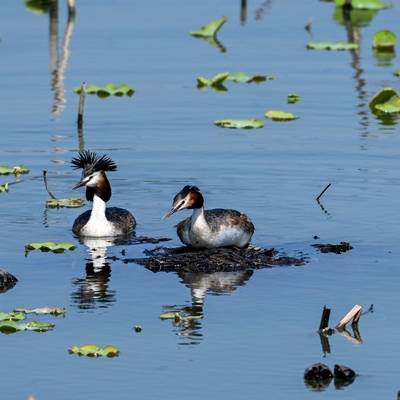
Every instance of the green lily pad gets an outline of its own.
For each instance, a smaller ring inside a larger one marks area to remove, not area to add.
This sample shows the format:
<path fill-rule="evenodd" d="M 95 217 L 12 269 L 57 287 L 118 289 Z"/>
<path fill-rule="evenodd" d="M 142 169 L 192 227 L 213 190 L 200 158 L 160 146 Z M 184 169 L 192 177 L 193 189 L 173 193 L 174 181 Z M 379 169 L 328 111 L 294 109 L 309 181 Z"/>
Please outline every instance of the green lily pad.
<path fill-rule="evenodd" d="M 384 51 L 393 52 L 395 48 L 397 40 L 397 39 L 396 35 L 392 32 L 388 30 L 383 30 L 375 33 L 373 39 L 373 48 L 379 51 Z"/>
<path fill-rule="evenodd" d="M 368 10 L 378 10 L 388 8 L 389 6 L 381 0 L 351 0 L 351 6 L 353 9 Z M 335 3 L 337 7 L 341 7 L 345 6 L 347 1 L 345 0 L 335 0 Z"/>
<path fill-rule="evenodd" d="M 223 87 L 223 83 L 227 78 L 229 75 L 228 71 L 223 73 L 220 73 L 214 76 L 213 78 L 209 79 L 205 78 L 201 76 L 197 78 L 197 84 L 198 88 L 202 88 L 210 86 L 216 88 L 218 88 Z"/>
<path fill-rule="evenodd" d="M 390 113 L 397 112 L 399 111 L 394 111 L 396 108 L 400 97 L 394 88 L 386 87 L 377 92 L 372 98 L 369 103 L 370 109 L 374 112 L 378 112 Z"/>
<path fill-rule="evenodd" d="M 396 69 L 398 70 L 395 70 L 393 74 L 398 77 L 400 77 L 400 69 Z"/>
<path fill-rule="evenodd" d="M 81 356 L 96 357 L 105 356 L 109 357 L 113 357 L 118 356 L 120 352 L 118 347 L 112 345 L 108 345 L 104 347 L 99 347 L 93 344 L 89 344 L 81 346 L 72 346 L 68 351 L 72 354 L 77 354 Z"/>
<path fill-rule="evenodd" d="M 25 5 L 27 9 L 36 14 L 41 15 L 48 13 L 50 5 L 50 0 L 25 0 Z"/>
<path fill-rule="evenodd" d="M 264 126 L 263 120 L 255 119 L 236 120 L 232 119 L 225 119 L 223 120 L 218 120 L 214 122 L 215 125 L 222 128 L 240 129 L 244 129 L 263 128 Z"/>
<path fill-rule="evenodd" d="M 289 93 L 287 97 L 287 101 L 290 105 L 291 104 L 297 103 L 300 99 L 300 95 L 293 93 Z"/>
<path fill-rule="evenodd" d="M 0 193 L 8 192 L 9 190 L 9 183 L 5 183 L 5 184 L 0 185 Z"/>
<path fill-rule="evenodd" d="M 25 322 L 9 320 L 7 321 L 0 321 L 0 332 L 8 334 L 10 333 L 14 333 L 18 331 L 25 331 L 27 330 L 39 332 L 45 332 L 51 330 L 55 327 L 55 324 L 48 323 L 44 322 L 35 322 L 37 321 L 29 322 Z"/>
<path fill-rule="evenodd" d="M 368 26 L 376 15 L 378 14 L 379 10 L 357 9 L 351 9 L 344 14 L 342 7 L 336 7 L 334 12 L 333 19 L 342 26 L 346 26 L 348 19 L 353 27 L 364 27 Z M 349 18 L 346 16 L 349 15 Z"/>
<path fill-rule="evenodd" d="M 8 313 L 4 312 L 0 312 L 0 321 L 20 321 L 25 319 L 26 317 L 24 313 L 16 311 Z"/>
<path fill-rule="evenodd" d="M 18 308 L 13 312 L 23 315 L 33 313 L 39 315 L 49 314 L 57 316 L 60 315 L 65 315 L 66 311 L 65 308 L 61 307 L 41 307 L 39 308 Z"/>
<path fill-rule="evenodd" d="M 228 75 L 227 80 L 233 81 L 239 83 L 250 83 L 254 82 L 257 83 L 272 80 L 276 79 L 275 78 L 275 77 L 271 75 L 249 75 L 243 72 L 236 72 L 238 73 L 233 73 Z"/>
<path fill-rule="evenodd" d="M 176 319 L 179 314 L 178 312 L 167 312 L 160 314 L 160 319 L 164 320 L 169 319 Z"/>
<path fill-rule="evenodd" d="M 122 84 L 118 85 L 113 83 L 109 83 L 101 87 L 91 84 L 87 85 L 85 89 L 85 94 L 95 94 L 103 98 L 111 96 L 111 95 L 119 97 L 124 96 L 131 96 L 134 94 L 135 90 L 133 87 L 127 84 Z M 73 88 L 75 93 L 80 94 L 81 90 L 81 86 Z"/>
<path fill-rule="evenodd" d="M 25 247 L 25 251 L 28 252 L 34 250 L 40 250 L 44 252 L 46 252 L 50 251 L 55 253 L 59 253 L 63 252 L 67 250 L 73 250 L 77 247 L 75 245 L 67 242 L 62 242 L 58 243 L 52 242 L 43 242 L 39 243 L 31 243 L 26 245 Z"/>
<path fill-rule="evenodd" d="M 299 118 L 292 113 L 283 111 L 274 110 L 270 110 L 265 113 L 265 116 L 270 119 L 274 121 L 290 121 Z"/>
<path fill-rule="evenodd" d="M 70 198 L 52 199 L 48 199 L 46 203 L 46 206 L 50 208 L 60 208 L 64 207 L 69 208 L 78 208 L 84 206 L 85 203 L 83 199 L 79 198 L 72 197 Z"/>
<path fill-rule="evenodd" d="M 228 18 L 224 16 L 220 18 L 221 19 L 210 21 L 207 25 L 201 26 L 198 30 L 190 32 L 191 35 L 195 37 L 200 37 L 204 38 L 215 37 L 217 33 L 220 29 L 226 22 Z"/>
<path fill-rule="evenodd" d="M 345 42 L 311 42 L 307 44 L 307 48 L 309 49 L 318 50 L 334 50 L 338 51 L 351 50 L 357 49 L 359 48 L 359 44 L 355 43 Z"/>
<path fill-rule="evenodd" d="M 12 174 L 16 175 L 25 174 L 29 173 L 29 169 L 22 165 L 16 165 L 18 166 L 10 167 L 4 166 L 0 166 L 0 175 L 8 175 Z"/>

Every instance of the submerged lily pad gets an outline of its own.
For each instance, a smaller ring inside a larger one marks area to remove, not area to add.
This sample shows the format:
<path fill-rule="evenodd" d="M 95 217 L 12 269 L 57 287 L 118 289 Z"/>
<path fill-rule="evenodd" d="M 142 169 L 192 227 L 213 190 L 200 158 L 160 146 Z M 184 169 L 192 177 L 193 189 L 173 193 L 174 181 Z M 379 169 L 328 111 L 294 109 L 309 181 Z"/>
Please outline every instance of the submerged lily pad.
<path fill-rule="evenodd" d="M 85 91 L 86 94 L 96 94 L 100 97 L 104 98 L 112 95 L 120 97 L 125 95 L 130 97 L 134 94 L 135 90 L 133 87 L 127 84 L 122 84 L 118 85 L 113 83 L 109 83 L 101 87 L 91 84 L 86 86 Z M 75 93 L 80 94 L 81 92 L 81 86 L 73 88 Z"/>
<path fill-rule="evenodd" d="M 60 315 L 65 315 L 66 311 L 65 308 L 61 307 L 41 307 L 39 308 L 18 308 L 13 312 L 23 315 L 31 313 L 32 313 L 40 315 L 49 314 L 57 316 Z"/>
<path fill-rule="evenodd" d="M 17 321 L 24 320 L 26 317 L 24 313 L 16 311 L 8 313 L 4 312 L 0 312 L 0 321 Z"/>
<path fill-rule="evenodd" d="M 63 252 L 67 250 L 73 250 L 77 247 L 75 245 L 67 242 L 62 242 L 58 243 L 52 242 L 43 242 L 41 243 L 31 243 L 26 245 L 25 247 L 25 251 L 28 252 L 34 250 L 40 250 L 46 252 L 50 251 L 55 253 L 59 253 Z"/>
<path fill-rule="evenodd" d="M 309 49 L 318 50 L 334 50 L 338 51 L 351 50 L 357 49 L 359 48 L 359 44 L 355 43 L 345 42 L 311 42 L 307 44 L 307 48 Z"/>
<path fill-rule="evenodd" d="M 104 356 L 111 357 L 118 356 L 120 351 L 119 351 L 118 347 L 112 345 L 108 345 L 104 347 L 99 347 L 93 344 L 89 344 L 81 346 L 72 346 L 68 351 L 72 354 L 77 354 L 81 356 L 96 357 Z"/>
<path fill-rule="evenodd" d="M 373 39 L 373 48 L 379 51 L 383 51 L 392 52 L 394 51 L 396 45 L 397 39 L 396 35 L 392 32 L 388 30 L 383 30 L 375 33 Z"/>
<path fill-rule="evenodd" d="M 200 37 L 204 38 L 215 37 L 217 33 L 220 29 L 226 22 L 228 18 L 224 16 L 220 18 L 221 19 L 210 21 L 207 25 L 201 26 L 198 30 L 190 32 L 191 35 L 195 37 Z"/>
<path fill-rule="evenodd" d="M 350 4 L 353 9 L 368 10 L 378 10 L 386 8 L 390 7 L 389 6 L 381 0 L 351 0 Z M 343 7 L 347 4 L 347 0 L 335 0 L 335 3 L 337 7 Z"/>
<path fill-rule="evenodd" d="M 249 75 L 243 72 L 236 72 L 238 73 L 233 73 L 228 75 L 227 80 L 233 81 L 239 83 L 250 83 L 255 82 L 257 83 L 272 80 L 276 79 L 275 78 L 275 77 L 271 75 Z"/>
<path fill-rule="evenodd" d="M 216 126 L 223 128 L 240 129 L 244 129 L 263 128 L 264 126 L 263 120 L 255 119 L 236 120 L 232 119 L 225 119 L 223 120 L 218 120 L 214 122 Z"/>
<path fill-rule="evenodd" d="M 64 207 L 69 208 L 78 208 L 84 206 L 85 203 L 83 199 L 79 198 L 72 197 L 70 198 L 50 199 L 47 200 L 46 205 L 47 207 L 52 208 L 60 208 Z"/>
<path fill-rule="evenodd" d="M 9 183 L 5 183 L 5 184 L 0 185 L 0 193 L 8 192 L 9 190 Z"/>
<path fill-rule="evenodd" d="M 396 91 L 392 88 L 386 87 L 377 92 L 370 101 L 369 104 L 370 109 L 374 112 L 379 113 L 387 114 L 398 113 L 400 112 L 400 97 Z"/>
<path fill-rule="evenodd" d="M 290 105 L 291 104 L 297 103 L 300 99 L 300 95 L 293 93 L 289 93 L 287 97 L 287 101 Z"/>
<path fill-rule="evenodd" d="M 292 113 L 283 111 L 274 110 L 270 110 L 265 113 L 265 117 L 266 117 L 274 121 L 290 121 L 299 118 Z"/>
<path fill-rule="evenodd" d="M 35 322 L 37 321 L 29 322 L 25 322 L 10 320 L 6 321 L 0 321 L 0 332 L 8 334 L 9 333 L 13 333 L 19 331 L 23 331 L 27 330 L 39 332 L 45 332 L 51 330 L 55 327 L 55 324 L 44 322 Z"/>
<path fill-rule="evenodd" d="M 8 175 L 12 174 L 16 175 L 25 174 L 29 173 L 29 169 L 26 167 L 22 165 L 16 165 L 18 166 L 10 167 L 4 166 L 0 166 L 0 175 Z"/>

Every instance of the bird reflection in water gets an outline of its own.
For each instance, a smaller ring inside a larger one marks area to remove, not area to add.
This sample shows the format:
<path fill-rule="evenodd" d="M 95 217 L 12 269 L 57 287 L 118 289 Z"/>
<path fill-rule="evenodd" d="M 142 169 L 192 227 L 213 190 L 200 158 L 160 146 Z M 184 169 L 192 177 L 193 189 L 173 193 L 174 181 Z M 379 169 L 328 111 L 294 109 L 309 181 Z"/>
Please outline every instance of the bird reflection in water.
<path fill-rule="evenodd" d="M 205 299 L 207 294 L 218 295 L 230 294 L 236 290 L 239 286 L 244 286 L 253 274 L 252 270 L 244 271 L 207 273 L 191 272 L 182 272 L 178 273 L 182 283 L 190 289 L 192 298 L 190 306 L 164 306 L 164 312 L 174 312 L 179 314 L 181 318 L 176 318 L 174 324 L 174 332 L 183 340 L 178 343 L 184 345 L 190 345 L 199 344 L 203 338 L 202 329 L 202 320 L 204 316 Z"/>
<path fill-rule="evenodd" d="M 116 300 L 115 295 L 115 291 L 109 289 L 109 282 L 111 275 L 111 269 L 110 264 L 106 261 L 107 253 L 107 248 L 116 244 L 112 239 L 104 239 L 98 238 L 96 239 L 84 238 L 80 240 L 88 249 L 90 257 L 87 261 L 86 266 L 86 278 L 77 278 L 72 281 L 76 289 L 71 295 L 73 305 L 80 309 L 85 310 L 100 308 L 105 308 L 111 306 Z"/>

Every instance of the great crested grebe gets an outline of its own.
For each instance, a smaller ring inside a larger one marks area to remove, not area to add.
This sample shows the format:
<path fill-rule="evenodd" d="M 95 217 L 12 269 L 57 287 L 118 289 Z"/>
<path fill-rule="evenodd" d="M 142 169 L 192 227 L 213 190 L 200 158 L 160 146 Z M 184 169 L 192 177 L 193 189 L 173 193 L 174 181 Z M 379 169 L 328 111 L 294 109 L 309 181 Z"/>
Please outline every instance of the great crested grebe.
<path fill-rule="evenodd" d="M 198 248 L 206 248 L 227 247 L 231 246 L 244 247 L 248 245 L 254 232 L 254 226 L 248 216 L 235 210 L 227 209 L 220 209 L 204 210 L 204 199 L 199 189 L 195 186 L 190 186 L 186 185 L 174 198 L 172 208 L 164 217 L 165 219 L 177 211 L 184 209 L 193 209 L 192 216 L 180 222 L 177 226 L 177 233 L 182 243 Z"/>
<path fill-rule="evenodd" d="M 116 171 L 117 166 L 110 158 L 105 155 L 99 157 L 97 153 L 84 150 L 79 153 L 78 157 L 72 159 L 71 163 L 74 169 L 83 169 L 81 180 L 72 188 L 75 189 L 86 185 L 86 199 L 93 202 L 92 209 L 85 212 L 78 217 L 75 221 L 72 229 L 75 234 L 79 236 L 90 237 L 112 237 L 126 235 L 134 231 L 136 224 L 134 216 L 127 210 L 121 208 L 115 207 L 106 208 L 106 203 L 111 199 L 111 186 L 105 173 L 107 171 Z"/>

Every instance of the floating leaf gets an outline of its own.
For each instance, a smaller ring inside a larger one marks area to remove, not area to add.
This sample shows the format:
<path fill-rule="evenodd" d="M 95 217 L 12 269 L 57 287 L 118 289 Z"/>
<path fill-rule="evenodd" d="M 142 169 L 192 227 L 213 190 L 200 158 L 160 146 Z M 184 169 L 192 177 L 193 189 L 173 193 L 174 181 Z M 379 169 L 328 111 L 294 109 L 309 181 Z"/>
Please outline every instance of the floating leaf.
<path fill-rule="evenodd" d="M 287 97 L 287 101 L 290 105 L 291 104 L 297 103 L 300 99 L 300 95 L 293 93 L 289 93 Z"/>
<path fill-rule="evenodd" d="M 395 70 L 393 74 L 398 77 L 400 77 L 400 69 L 397 69 L 396 72 Z"/>
<path fill-rule="evenodd" d="M 336 7 L 334 12 L 333 19 L 341 25 L 346 26 L 346 24 L 350 22 L 353 27 L 364 27 L 368 26 L 376 15 L 378 14 L 379 10 L 357 9 L 351 9 L 344 14 L 342 7 Z"/>
<path fill-rule="evenodd" d="M 84 206 L 85 203 L 83 199 L 79 198 L 72 197 L 70 198 L 50 199 L 47 200 L 46 205 L 47 207 L 52 208 L 60 208 L 64 207 L 69 208 L 76 208 Z"/>
<path fill-rule="evenodd" d="M 225 119 L 223 120 L 218 120 L 214 122 L 216 126 L 224 128 L 248 129 L 259 128 L 264 128 L 264 124 L 262 120 L 256 119 L 237 120 L 231 119 Z"/>
<path fill-rule="evenodd" d="M 48 11 L 50 6 L 50 0 L 25 0 L 25 4 L 26 8 L 30 10 L 32 12 L 39 15 L 42 15 L 49 12 Z"/>
<path fill-rule="evenodd" d="M 275 77 L 271 75 L 249 75 L 243 72 L 239 72 L 231 74 L 227 77 L 227 80 L 233 81 L 239 83 L 250 83 L 255 82 L 257 83 L 272 80 L 276 79 L 275 78 Z"/>
<path fill-rule="evenodd" d="M 229 75 L 228 71 L 223 73 L 220 73 L 214 76 L 213 78 L 209 79 L 202 77 L 201 76 L 197 78 L 197 84 L 198 88 L 201 88 L 209 86 L 216 88 L 223 88 L 223 83 L 227 78 Z"/>
<path fill-rule="evenodd" d="M 77 354 L 81 356 L 96 357 L 105 356 L 110 357 L 119 356 L 119 351 L 118 347 L 112 345 L 108 345 L 104 347 L 99 347 L 93 344 L 88 344 L 81 346 L 75 346 L 71 347 L 68 351 L 72 354 Z"/>
<path fill-rule="evenodd" d="M 289 121 L 297 119 L 298 117 L 293 114 L 289 112 L 280 111 L 276 110 L 271 110 L 267 112 L 266 111 L 265 116 L 268 118 L 274 121 Z"/>
<path fill-rule="evenodd" d="M 77 247 L 75 245 L 67 242 L 62 242 L 58 243 L 52 242 L 43 242 L 41 243 L 31 243 L 26 245 L 25 247 L 25 251 L 28 252 L 34 250 L 40 250 L 46 252 L 51 251 L 55 253 L 59 253 L 63 252 L 67 250 L 73 250 Z"/>
<path fill-rule="evenodd" d="M 386 8 L 388 8 L 388 5 L 386 4 L 381 0 L 351 0 L 351 6 L 353 9 L 368 10 L 378 10 Z M 335 0 L 335 3 L 337 7 L 342 7 L 346 6 L 347 0 Z"/>
<path fill-rule="evenodd" d="M 9 190 L 9 183 L 4 183 L 6 184 L 0 185 L 0 193 L 8 192 Z"/>
<path fill-rule="evenodd" d="M 207 25 L 203 26 L 201 26 L 198 30 L 190 32 L 191 35 L 195 37 L 200 37 L 204 38 L 215 37 L 217 33 L 220 29 L 226 22 L 228 18 L 224 16 L 220 18 L 221 19 L 210 21 Z"/>
<path fill-rule="evenodd" d="M 38 314 L 38 315 L 49 314 L 57 316 L 60 315 L 65 315 L 66 311 L 65 308 L 61 307 L 41 307 L 39 308 L 30 308 L 32 309 L 26 308 L 18 308 L 13 312 L 23 315 L 31 313 Z"/>
<path fill-rule="evenodd" d="M 318 50 L 338 50 L 336 51 L 349 50 L 357 49 L 359 48 L 359 44 L 355 43 L 345 42 L 311 42 L 307 44 L 307 48 L 309 49 Z"/>
<path fill-rule="evenodd" d="M 164 320 L 169 319 L 175 319 L 180 317 L 180 314 L 177 312 L 166 312 L 161 314 L 160 315 L 160 319 Z"/>
<path fill-rule="evenodd" d="M 9 313 L 4 312 L 0 312 L 0 321 L 17 321 L 24 320 L 26 317 L 24 313 L 14 310 L 16 311 Z"/>
<path fill-rule="evenodd" d="M 385 51 L 392 52 L 394 51 L 397 40 L 397 39 L 396 35 L 392 32 L 388 30 L 383 30 L 375 33 L 373 39 L 373 48 L 379 51 Z"/>
<path fill-rule="evenodd" d="M 109 83 L 101 87 L 91 84 L 86 86 L 85 91 L 86 94 L 96 94 L 100 97 L 104 98 L 112 95 L 120 97 L 125 95 L 130 97 L 134 94 L 135 90 L 133 87 L 127 84 L 123 84 L 117 85 L 113 83 Z M 75 93 L 80 94 L 81 90 L 81 86 L 73 88 Z"/>
<path fill-rule="evenodd" d="M 55 327 L 55 324 L 48 323 L 44 322 L 35 322 L 37 321 L 29 322 L 25 322 L 9 320 L 10 321 L 0 321 L 0 332 L 8 334 L 11 333 L 28 330 L 32 331 L 43 332 L 51 330 Z"/>
<path fill-rule="evenodd" d="M 22 165 L 16 165 L 18 166 L 10 167 L 4 166 L 0 166 L 0 175 L 8 175 L 12 174 L 16 175 L 25 174 L 29 173 L 29 169 Z"/>
<path fill-rule="evenodd" d="M 396 91 L 392 88 L 386 87 L 377 92 L 370 101 L 369 104 L 370 109 L 374 112 L 379 113 L 389 114 L 394 113 L 400 113 L 400 97 Z"/>

